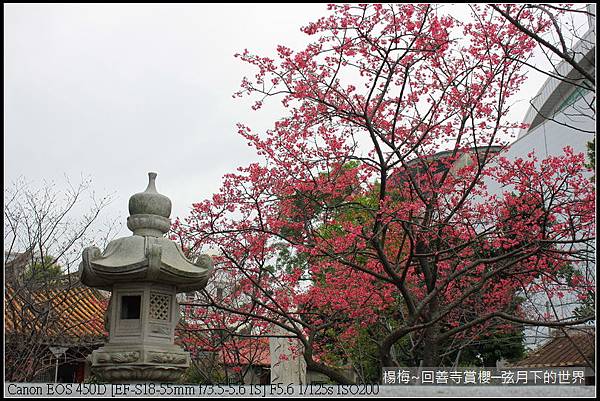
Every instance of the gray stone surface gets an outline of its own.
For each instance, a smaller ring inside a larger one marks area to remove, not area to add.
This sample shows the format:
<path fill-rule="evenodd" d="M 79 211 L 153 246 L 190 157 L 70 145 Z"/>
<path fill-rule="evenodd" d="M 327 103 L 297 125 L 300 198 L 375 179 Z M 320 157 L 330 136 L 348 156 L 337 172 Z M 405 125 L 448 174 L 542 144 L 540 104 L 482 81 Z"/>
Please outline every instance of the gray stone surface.
<path fill-rule="evenodd" d="M 169 198 L 157 192 L 155 180 L 156 180 L 157 174 L 150 171 L 148 185 L 144 192 L 137 193 L 130 197 L 128 205 L 130 215 L 144 214 L 160 216 L 168 219 L 172 209 L 172 204 Z"/>

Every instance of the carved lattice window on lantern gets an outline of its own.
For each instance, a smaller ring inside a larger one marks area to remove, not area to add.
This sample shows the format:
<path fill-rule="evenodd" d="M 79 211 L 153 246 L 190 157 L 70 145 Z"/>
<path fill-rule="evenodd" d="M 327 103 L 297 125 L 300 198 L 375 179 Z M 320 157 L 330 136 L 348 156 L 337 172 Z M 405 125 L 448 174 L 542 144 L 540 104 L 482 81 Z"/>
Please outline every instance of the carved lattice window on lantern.
<path fill-rule="evenodd" d="M 168 321 L 169 319 L 170 304 L 171 298 L 169 295 L 165 295 L 157 293 L 150 293 L 150 317 L 151 319 Z"/>

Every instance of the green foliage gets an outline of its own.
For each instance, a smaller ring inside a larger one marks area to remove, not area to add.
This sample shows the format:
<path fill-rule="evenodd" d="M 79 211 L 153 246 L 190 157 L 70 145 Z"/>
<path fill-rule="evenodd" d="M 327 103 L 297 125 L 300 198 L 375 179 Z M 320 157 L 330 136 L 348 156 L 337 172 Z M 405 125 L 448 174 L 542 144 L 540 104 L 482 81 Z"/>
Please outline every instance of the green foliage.
<path fill-rule="evenodd" d="M 366 383 L 371 383 L 378 382 L 381 372 L 379 360 L 379 351 L 376 341 L 381 336 L 376 333 L 378 327 L 362 327 L 356 323 L 356 335 L 352 341 L 337 342 L 332 340 L 339 338 L 339 333 L 335 328 L 331 328 L 325 333 L 326 338 L 321 340 L 332 339 L 329 341 L 323 341 L 323 360 L 327 362 L 330 366 L 341 367 L 351 366 L 359 376 L 359 381 Z"/>
<path fill-rule="evenodd" d="M 595 168 L 595 137 L 591 141 L 587 143 L 588 151 L 589 162 L 588 166 L 593 169 Z"/>
<path fill-rule="evenodd" d="M 508 332 L 493 332 L 489 334 L 483 335 L 472 344 L 462 349 L 459 359 L 458 366 L 471 367 L 476 366 L 495 367 L 498 360 L 505 359 L 511 362 L 521 359 L 525 355 L 524 336 L 524 329 L 518 327 Z M 458 350 L 448 357 L 448 363 L 454 363 L 457 356 Z"/>
<path fill-rule="evenodd" d="M 596 314 L 595 309 L 594 294 L 589 293 L 584 300 L 581 301 L 581 305 L 574 309 L 574 316 L 578 318 L 584 318 Z M 591 321 L 595 323 L 595 320 Z"/>
<path fill-rule="evenodd" d="M 595 170 L 595 136 L 593 140 L 587 143 L 587 149 L 588 147 L 587 155 L 588 153 L 589 163 L 585 165 L 593 170 Z M 591 179 L 593 183 L 595 179 L 595 175 L 594 174 Z"/>
<path fill-rule="evenodd" d="M 184 373 L 178 381 L 181 384 L 204 384 L 227 383 L 226 376 L 224 369 L 213 362 L 215 361 L 204 361 L 204 363 L 200 363 L 200 367 L 197 363 L 192 363 L 188 369 Z"/>
<path fill-rule="evenodd" d="M 279 271 L 284 271 L 289 274 L 297 268 L 299 267 L 303 268 L 307 267 L 308 262 L 307 259 L 307 255 L 302 253 L 294 253 L 290 252 L 290 248 L 282 244 L 279 251 L 275 267 L 267 266 L 267 269 L 272 271 L 275 269 Z"/>
<path fill-rule="evenodd" d="M 583 318 L 592 315 L 596 315 L 595 308 L 595 293 L 591 291 L 587 291 L 585 299 L 581 300 L 581 305 L 574 309 L 574 316 L 578 318 Z"/>
<path fill-rule="evenodd" d="M 516 361 L 523 358 L 525 354 L 525 341 L 524 326 L 520 325 L 514 325 L 508 329 L 496 328 L 489 329 L 471 343 L 464 347 L 458 356 L 458 350 L 452 353 L 446 360 L 446 365 L 453 365 L 458 357 L 458 366 L 470 367 L 474 366 L 495 367 L 498 360 L 505 359 L 510 362 Z M 514 295 L 509 306 L 508 313 L 514 313 L 519 306 L 526 300 L 522 296 Z"/>
<path fill-rule="evenodd" d="M 373 383 L 378 382 L 381 371 L 379 359 L 379 351 L 377 345 L 373 339 L 374 333 L 368 328 L 360 328 L 354 346 L 349 349 L 349 356 L 356 371 L 358 371 L 364 383 Z"/>
<path fill-rule="evenodd" d="M 36 261 L 27 267 L 24 273 L 24 278 L 27 280 L 40 281 L 57 278 L 63 275 L 62 268 L 55 260 L 52 256 L 45 255 L 42 261 Z"/>
<path fill-rule="evenodd" d="M 578 318 L 584 318 L 592 315 L 594 316 L 596 315 L 595 308 L 596 303 L 595 301 L 596 295 L 595 288 L 591 288 L 584 292 L 584 297 L 580 299 L 580 305 L 574 309 L 574 315 Z"/>

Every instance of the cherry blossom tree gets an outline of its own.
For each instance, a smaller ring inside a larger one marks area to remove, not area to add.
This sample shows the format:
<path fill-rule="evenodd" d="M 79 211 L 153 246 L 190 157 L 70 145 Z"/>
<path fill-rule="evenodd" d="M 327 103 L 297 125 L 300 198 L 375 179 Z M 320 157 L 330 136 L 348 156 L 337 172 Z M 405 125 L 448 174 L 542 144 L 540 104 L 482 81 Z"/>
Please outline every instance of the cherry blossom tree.
<path fill-rule="evenodd" d="M 343 384 L 352 381 L 337 368 L 345 362 L 327 359 L 333 349 L 341 356 L 360 330 L 378 327 L 376 342 L 380 366 L 398 366 L 393 347 L 405 342 L 425 367 L 440 365 L 443 343 L 472 340 L 491 330 L 509 329 L 512 323 L 560 326 L 577 324 L 594 318 L 532 320 L 514 301 L 518 294 L 540 291 L 584 291 L 594 285 L 579 276 L 576 285 L 560 279 L 561 268 L 592 258 L 571 245 L 594 240 L 594 189 L 585 175 L 585 158 L 566 148 L 563 156 L 539 160 L 532 153 L 527 160 L 507 161 L 500 153 L 519 124 L 507 120 L 511 97 L 524 81 L 523 60 L 527 60 L 536 44 L 530 37 L 495 13 L 479 13 L 467 24 L 430 5 L 407 4 L 329 5 L 330 13 L 301 29 L 315 39 L 300 52 L 280 45 L 274 57 L 263 57 L 246 50 L 236 56 L 256 69 L 254 77 L 244 79 L 238 96 L 253 96 L 258 111 L 269 98 L 280 98 L 285 112 L 266 133 L 256 133 L 248 125 L 238 124 L 238 130 L 262 159 L 225 176 L 222 187 L 213 197 L 193 205 L 192 215 L 173 224 L 172 238 L 180 240 L 186 252 L 194 253 L 207 246 L 221 250 L 215 268 L 233 287 L 227 297 L 218 299 L 205 292 L 197 307 L 213 307 L 243 321 L 253 321 L 255 336 L 268 335 L 275 326 L 283 329 L 302 344 L 298 349 L 309 368 Z M 495 179 L 507 189 L 500 196 L 487 193 L 484 179 Z"/>

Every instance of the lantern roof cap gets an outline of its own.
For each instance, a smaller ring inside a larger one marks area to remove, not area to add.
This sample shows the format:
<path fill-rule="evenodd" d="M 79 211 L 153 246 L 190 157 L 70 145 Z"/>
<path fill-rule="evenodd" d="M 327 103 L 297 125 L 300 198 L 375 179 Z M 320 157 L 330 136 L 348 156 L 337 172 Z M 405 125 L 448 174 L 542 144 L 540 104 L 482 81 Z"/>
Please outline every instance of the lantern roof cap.
<path fill-rule="evenodd" d="M 116 239 L 110 242 L 103 252 L 95 246 L 84 249 L 80 266 L 81 282 L 89 286 L 109 290 L 117 283 L 152 282 L 176 286 L 178 292 L 199 290 L 205 287 L 213 269 L 212 259 L 207 255 L 195 255 L 192 261 L 187 258 L 180 245 L 164 236 L 169 230 L 171 225 L 169 218 L 172 206 L 169 198 L 157 192 L 155 181 L 157 174 L 150 171 L 148 185 L 144 192 L 137 193 L 129 198 L 129 215 L 126 226 L 133 232 L 132 236 Z"/>
<path fill-rule="evenodd" d="M 136 193 L 129 198 L 128 206 L 130 215 L 127 220 L 127 226 L 135 235 L 159 237 L 166 233 L 170 228 L 170 217 L 172 206 L 171 200 L 165 195 L 158 193 L 156 186 L 156 182 L 157 173 L 153 172 L 148 172 L 149 181 L 147 187 L 144 192 Z"/>

